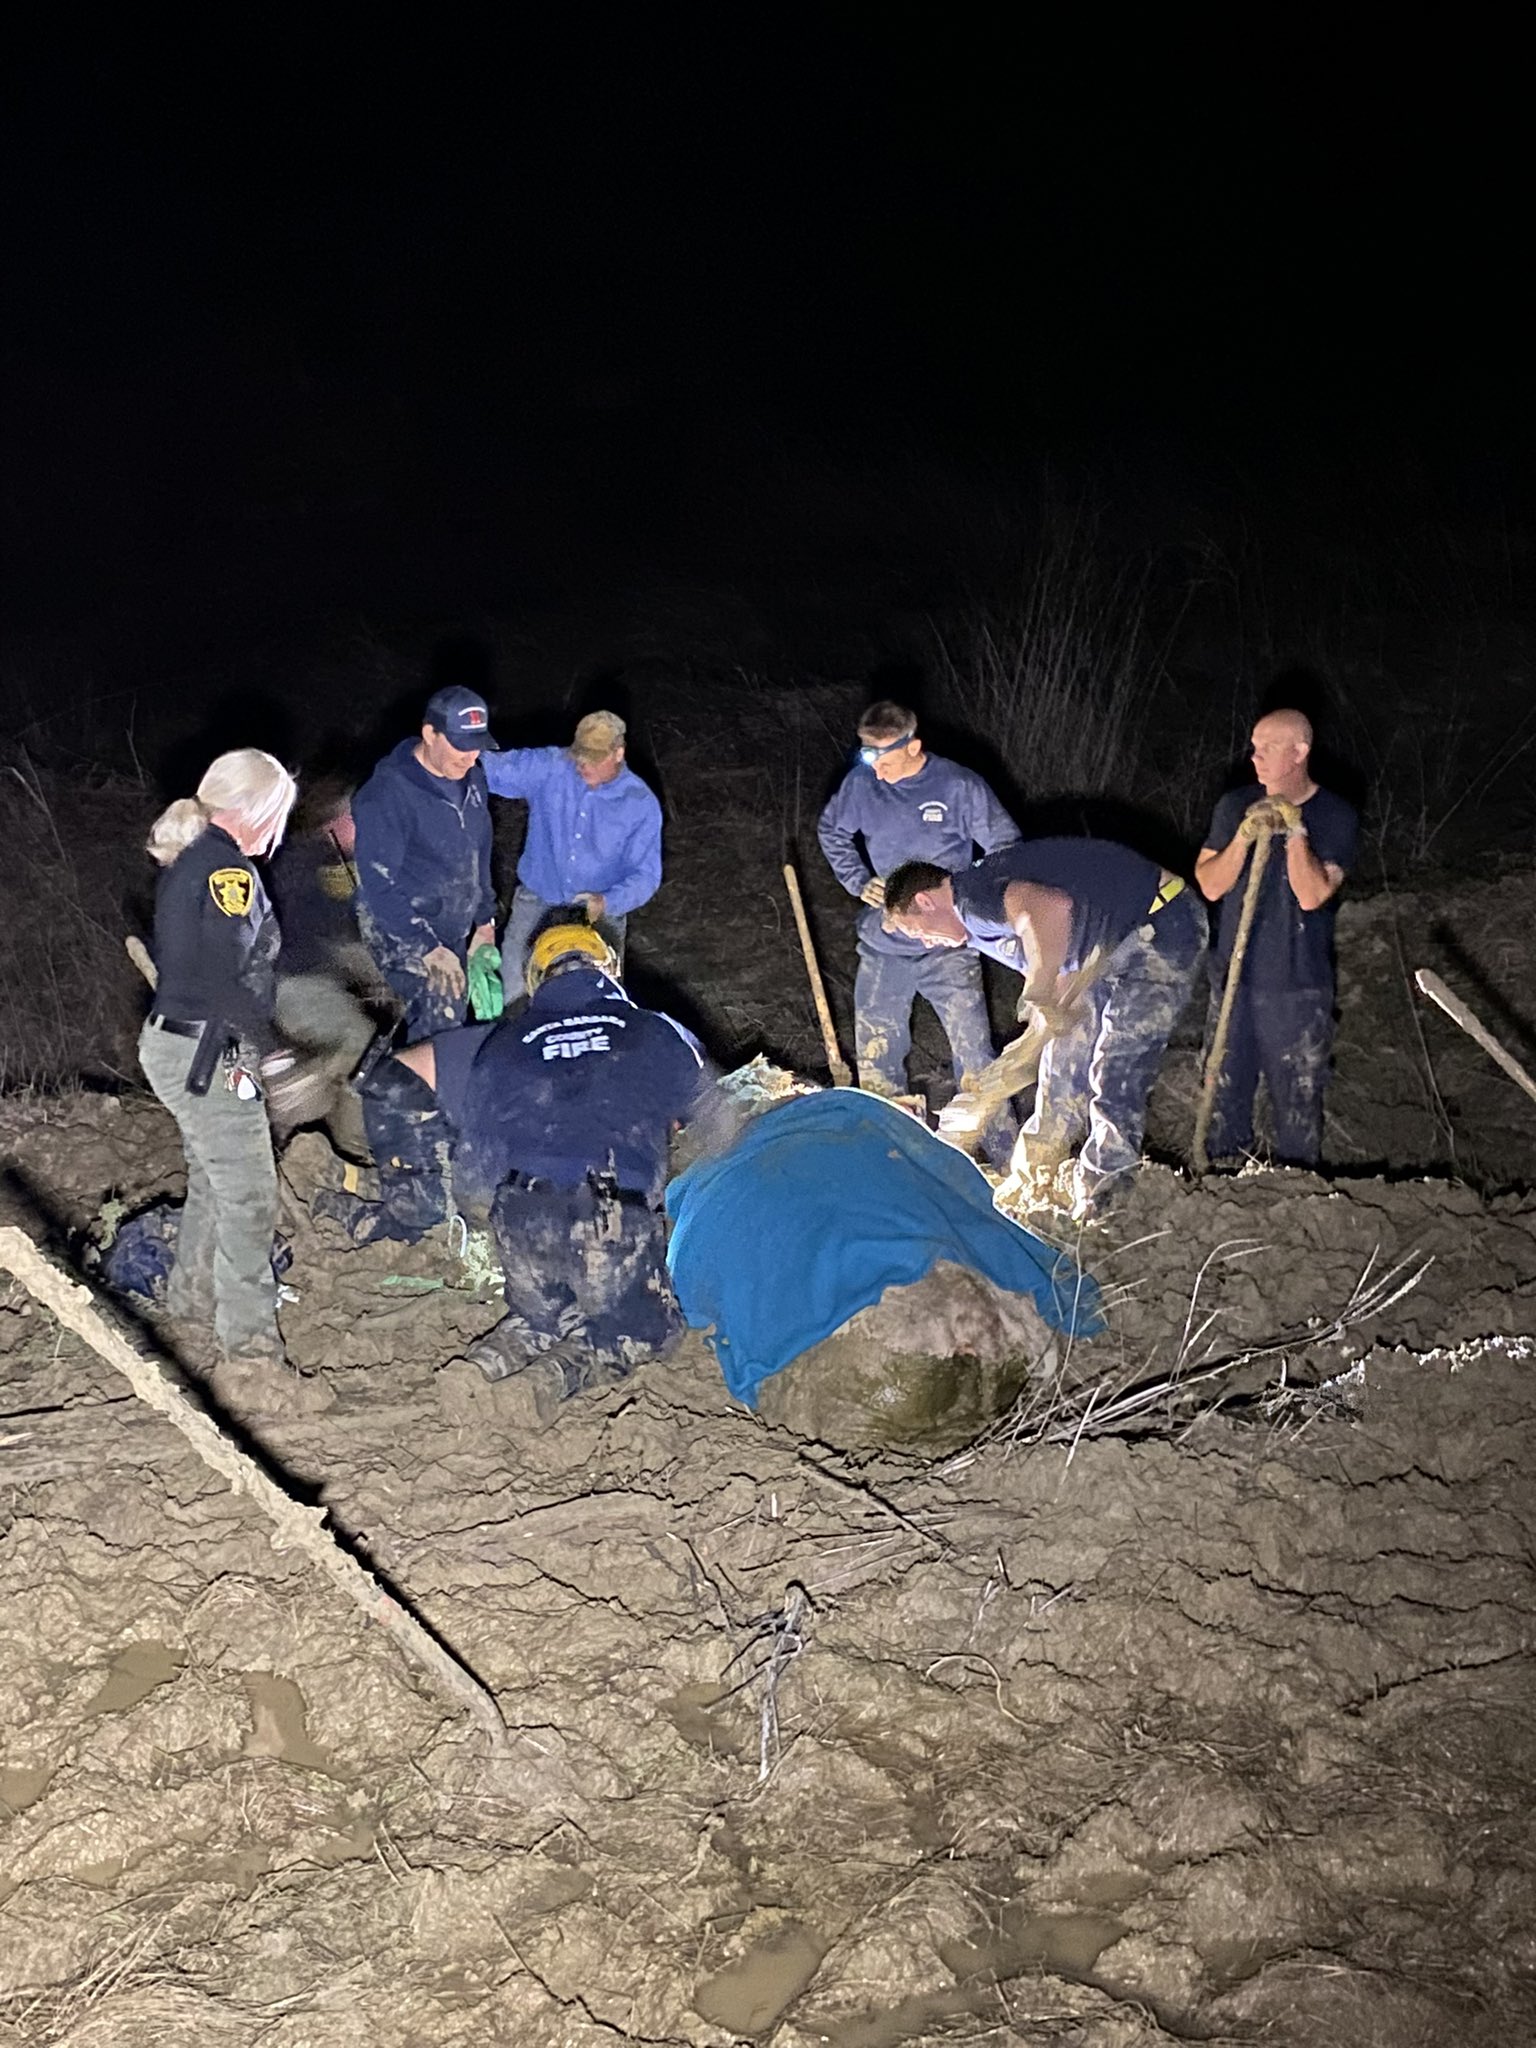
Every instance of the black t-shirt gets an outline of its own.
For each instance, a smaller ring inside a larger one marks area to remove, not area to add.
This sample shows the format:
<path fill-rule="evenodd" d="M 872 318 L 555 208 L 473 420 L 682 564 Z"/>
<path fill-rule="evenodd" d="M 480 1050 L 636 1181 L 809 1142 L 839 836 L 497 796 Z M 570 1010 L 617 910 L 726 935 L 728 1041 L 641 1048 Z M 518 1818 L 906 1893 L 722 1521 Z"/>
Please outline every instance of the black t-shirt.
<path fill-rule="evenodd" d="M 1337 896 L 1316 910 L 1303 911 L 1288 882 L 1284 838 L 1276 838 L 1271 844 L 1242 971 L 1243 984 L 1253 988 L 1331 990 L 1334 982 L 1333 938 Z M 1355 860 L 1359 816 L 1353 806 L 1332 792 L 1319 787 L 1300 808 L 1311 849 L 1319 860 L 1348 871 Z M 1224 977 L 1239 923 L 1252 857 L 1251 847 L 1236 883 L 1219 902 L 1213 964 L 1219 980 Z M 1205 841 L 1206 849 L 1221 851 L 1230 843 L 1247 811 L 1265 798 L 1261 787 L 1252 785 L 1224 795 L 1217 803 Z"/>
<path fill-rule="evenodd" d="M 1106 959 L 1137 926 L 1148 920 L 1162 874 L 1157 864 L 1121 844 L 1094 838 L 1047 838 L 1023 841 L 1001 849 L 952 877 L 955 906 L 978 948 L 1023 973 L 1029 970 L 1003 908 L 1006 885 L 1016 880 L 1054 889 L 1070 898 L 1072 905 L 1071 939 L 1064 967 L 1075 970 L 1097 946 Z"/>

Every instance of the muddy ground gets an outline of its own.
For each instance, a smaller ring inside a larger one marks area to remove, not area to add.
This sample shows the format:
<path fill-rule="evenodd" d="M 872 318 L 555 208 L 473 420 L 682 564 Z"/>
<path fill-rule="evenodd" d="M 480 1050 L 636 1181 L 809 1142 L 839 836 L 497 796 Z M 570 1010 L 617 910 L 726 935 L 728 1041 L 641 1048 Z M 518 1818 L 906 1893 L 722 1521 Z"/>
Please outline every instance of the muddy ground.
<path fill-rule="evenodd" d="M 1536 1864 L 1527 1807 L 1536 1754 L 1534 1614 L 1536 1197 L 1482 1195 L 1450 1180 L 1252 1173 L 1197 1189 L 1153 1166 L 1113 1228 L 1080 1248 L 1109 1291 L 1111 1330 L 1066 1363 L 1076 1395 L 935 1466 L 846 1458 L 733 1407 L 702 1341 L 623 1388 L 579 1398 L 544 1432 L 454 1357 L 497 1311 L 447 1244 L 349 1251 L 294 1212 L 290 1347 L 336 1391 L 331 1413 L 258 1427 L 256 1445 L 492 1688 L 518 1739 L 505 1760 L 319 1575 L 19 1287 L 1 1293 L 0 2041 L 77 2048 L 383 2048 L 772 2042 L 776 2048 L 954 2042 L 1515 2043 L 1536 2031 Z M 133 1202 L 178 1185 L 174 1132 L 142 1098 L 80 1097 L 5 1106 L 6 1212 L 61 1250 L 109 1196 Z M 1264 1354 L 1117 1422 L 1117 1389 Z M 315 1166 L 312 1138 L 289 1161 L 298 1192 Z M 1176 1116 L 1188 1060 L 1170 1070 L 1164 1114 Z"/>
<path fill-rule="evenodd" d="M 316 1139 L 291 1152 L 289 1347 L 335 1391 L 330 1413 L 258 1426 L 253 1444 L 491 1687 L 519 1739 L 503 1762 L 380 1633 L 45 1311 L 0 1279 L 0 2043 L 79 2048 L 449 2048 L 1067 2042 L 1102 2048 L 1180 2039 L 1399 2048 L 1536 2039 L 1536 1857 L 1526 1811 L 1536 1755 L 1532 1582 L 1536 1433 L 1536 1109 L 1410 988 L 1413 967 L 1436 966 L 1528 1061 L 1536 1053 L 1531 874 L 1357 893 L 1340 914 L 1342 1017 L 1326 1144 L 1338 1181 L 1259 1170 L 1195 1188 L 1156 1163 L 1108 1230 L 1075 1247 L 1108 1290 L 1110 1329 L 989 1443 L 932 1465 L 847 1457 L 733 1407 L 702 1341 L 622 1389 L 578 1399 L 547 1431 L 455 1358 L 496 1318 L 495 1292 L 443 1243 L 352 1252 L 304 1220 Z M 797 853 L 845 1042 L 852 1004 L 852 912 L 815 853 L 814 820 L 855 703 L 845 686 L 737 693 L 728 751 L 706 693 L 675 685 L 642 738 L 668 807 L 668 882 L 631 929 L 632 985 L 684 1014 L 727 1062 L 763 1049 L 810 1071 L 823 1060 L 779 871 Z M 0 1098 L 0 1214 L 72 1260 L 103 1209 L 181 1190 L 170 1122 L 129 1084 L 140 991 L 121 962 L 118 884 L 149 807 L 142 793 L 85 790 L 65 836 L 99 852 L 101 874 L 39 903 L 61 930 L 86 904 L 102 947 L 61 952 L 54 980 L 7 956 L 5 1038 L 82 1050 L 107 1092 Z M 1192 1013 L 1156 1093 L 1150 1143 L 1165 1162 L 1187 1145 L 1199 1018 Z M 937 1102 L 947 1087 L 938 1040 L 921 1027 L 914 1072 Z M 1123 1390 L 1174 1378 L 1183 1395 L 1118 1406 Z"/>

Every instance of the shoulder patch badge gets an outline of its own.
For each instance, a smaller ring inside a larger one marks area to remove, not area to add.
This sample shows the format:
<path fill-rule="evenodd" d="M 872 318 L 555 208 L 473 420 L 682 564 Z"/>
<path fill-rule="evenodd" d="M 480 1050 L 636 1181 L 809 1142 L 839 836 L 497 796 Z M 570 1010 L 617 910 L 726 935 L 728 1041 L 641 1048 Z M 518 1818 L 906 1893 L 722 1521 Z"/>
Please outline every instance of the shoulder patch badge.
<path fill-rule="evenodd" d="M 254 878 L 248 869 L 237 867 L 226 867 L 215 870 L 209 875 L 208 884 L 213 899 L 220 912 L 231 917 L 243 917 L 248 914 L 253 900 Z"/>

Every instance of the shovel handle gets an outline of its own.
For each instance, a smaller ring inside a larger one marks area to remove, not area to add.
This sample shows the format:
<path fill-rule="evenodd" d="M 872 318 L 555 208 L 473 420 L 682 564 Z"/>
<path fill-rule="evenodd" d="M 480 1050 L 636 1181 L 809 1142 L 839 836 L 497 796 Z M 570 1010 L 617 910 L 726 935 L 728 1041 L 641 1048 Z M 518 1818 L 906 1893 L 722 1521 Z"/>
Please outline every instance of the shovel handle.
<path fill-rule="evenodd" d="M 1493 1036 L 1462 1000 L 1430 969 L 1418 969 L 1414 980 L 1421 993 L 1427 996 L 1476 1042 L 1527 1095 L 1536 1101 L 1536 1081 Z"/>
<path fill-rule="evenodd" d="M 844 1087 L 851 1086 L 852 1074 L 839 1049 L 824 985 L 809 928 L 796 871 L 791 864 L 785 863 L 783 873 L 797 927 L 804 960 L 818 1017 L 829 1068 L 834 1085 Z"/>

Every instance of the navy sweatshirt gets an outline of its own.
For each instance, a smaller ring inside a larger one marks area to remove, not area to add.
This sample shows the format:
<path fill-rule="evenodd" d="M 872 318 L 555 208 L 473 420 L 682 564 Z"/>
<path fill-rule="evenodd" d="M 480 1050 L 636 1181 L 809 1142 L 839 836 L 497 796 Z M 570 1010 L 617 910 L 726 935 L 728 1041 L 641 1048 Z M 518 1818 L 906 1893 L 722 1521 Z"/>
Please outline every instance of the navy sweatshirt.
<path fill-rule="evenodd" d="M 459 782 L 432 775 L 414 758 L 415 740 L 404 740 L 380 762 L 353 800 L 360 909 L 386 949 L 418 959 L 441 944 L 463 959 L 471 931 L 493 919 L 495 907 L 490 868 L 492 832 L 484 773 L 478 763 Z"/>
<path fill-rule="evenodd" d="M 928 755 L 920 773 L 895 783 L 884 783 L 862 762 L 851 770 L 822 813 L 818 829 L 820 845 L 837 879 L 852 896 L 859 897 L 874 873 L 883 879 L 908 860 L 926 860 L 948 871 L 967 868 L 978 846 L 985 855 L 1018 840 L 1018 828 L 981 776 L 940 756 Z M 880 910 L 866 906 L 859 919 L 859 939 L 868 951 L 917 957 L 925 951 L 917 939 L 884 930 Z"/>

